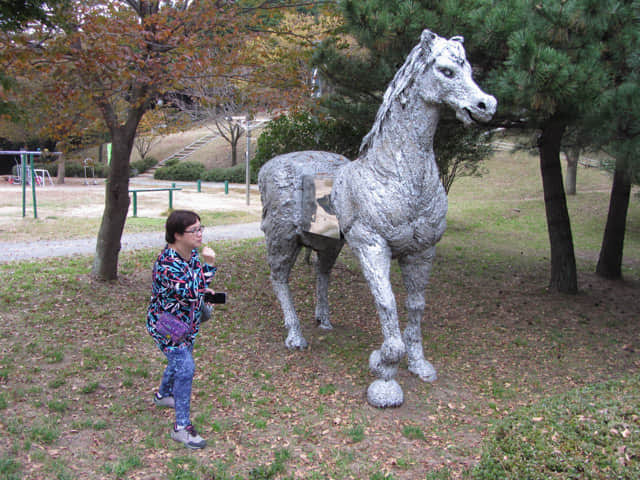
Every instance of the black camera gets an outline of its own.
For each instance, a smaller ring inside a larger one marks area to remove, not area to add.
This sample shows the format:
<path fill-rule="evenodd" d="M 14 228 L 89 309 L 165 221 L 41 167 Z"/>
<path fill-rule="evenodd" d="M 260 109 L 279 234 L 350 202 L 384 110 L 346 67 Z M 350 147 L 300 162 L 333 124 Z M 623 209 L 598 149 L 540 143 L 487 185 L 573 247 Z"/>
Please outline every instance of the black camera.
<path fill-rule="evenodd" d="M 217 292 L 213 294 L 209 292 L 205 292 L 204 299 L 206 302 L 214 304 L 225 304 L 226 302 L 226 293 L 224 292 Z"/>

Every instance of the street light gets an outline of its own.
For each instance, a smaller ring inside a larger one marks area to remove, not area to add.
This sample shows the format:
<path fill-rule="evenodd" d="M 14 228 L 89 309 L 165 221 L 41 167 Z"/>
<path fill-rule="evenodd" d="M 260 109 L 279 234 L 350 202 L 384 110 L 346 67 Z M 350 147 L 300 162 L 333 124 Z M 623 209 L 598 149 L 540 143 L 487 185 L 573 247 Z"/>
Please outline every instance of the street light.
<path fill-rule="evenodd" d="M 246 132 L 247 141 L 245 158 L 246 186 L 246 203 L 248 207 L 250 204 L 250 166 L 249 162 L 250 158 L 250 134 L 251 130 L 270 120 L 268 119 L 258 119 L 250 120 L 249 115 L 243 116 L 232 116 L 231 119 L 243 128 Z"/>

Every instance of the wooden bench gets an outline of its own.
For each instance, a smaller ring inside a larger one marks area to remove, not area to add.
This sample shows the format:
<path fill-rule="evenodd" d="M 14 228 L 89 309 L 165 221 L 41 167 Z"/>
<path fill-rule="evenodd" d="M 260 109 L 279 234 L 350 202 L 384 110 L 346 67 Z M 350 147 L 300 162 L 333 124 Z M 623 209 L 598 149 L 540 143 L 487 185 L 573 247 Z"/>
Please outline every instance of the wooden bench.
<path fill-rule="evenodd" d="M 168 188 L 145 188 L 129 190 L 129 193 L 133 193 L 133 217 L 137 217 L 137 194 L 142 192 L 165 191 L 169 191 L 169 209 L 171 210 L 173 207 L 173 192 L 176 191 L 182 190 L 182 188 L 174 187 Z"/>

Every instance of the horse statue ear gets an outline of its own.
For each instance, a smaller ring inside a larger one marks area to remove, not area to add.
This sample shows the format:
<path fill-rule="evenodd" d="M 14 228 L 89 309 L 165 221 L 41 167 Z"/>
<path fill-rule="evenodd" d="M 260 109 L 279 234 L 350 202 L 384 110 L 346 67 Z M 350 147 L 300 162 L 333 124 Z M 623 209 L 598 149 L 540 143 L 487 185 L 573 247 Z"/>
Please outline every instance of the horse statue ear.
<path fill-rule="evenodd" d="M 462 36 L 455 36 L 450 39 L 452 41 L 456 41 L 462 44 L 464 43 L 464 37 Z"/>
<path fill-rule="evenodd" d="M 429 47 L 430 45 L 437 36 L 437 35 L 427 29 L 426 29 L 422 32 L 421 36 L 421 40 L 420 43 L 421 43 L 423 47 Z"/>

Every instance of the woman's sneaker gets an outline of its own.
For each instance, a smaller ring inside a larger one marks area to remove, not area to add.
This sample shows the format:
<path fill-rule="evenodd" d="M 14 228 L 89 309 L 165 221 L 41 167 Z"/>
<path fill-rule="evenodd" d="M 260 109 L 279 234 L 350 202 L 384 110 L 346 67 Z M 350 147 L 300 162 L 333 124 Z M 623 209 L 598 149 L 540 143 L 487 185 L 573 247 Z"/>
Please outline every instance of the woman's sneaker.
<path fill-rule="evenodd" d="M 171 408 L 175 408 L 175 401 L 173 396 L 167 396 L 161 397 L 158 392 L 156 392 L 153 397 L 154 404 L 159 407 Z"/>
<path fill-rule="evenodd" d="M 193 449 L 201 449 L 205 447 L 207 443 L 203 438 L 199 436 L 194 427 L 190 423 L 188 426 L 178 429 L 176 427 L 175 423 L 173 429 L 171 433 L 171 438 L 175 441 L 182 443 L 187 447 Z"/>

